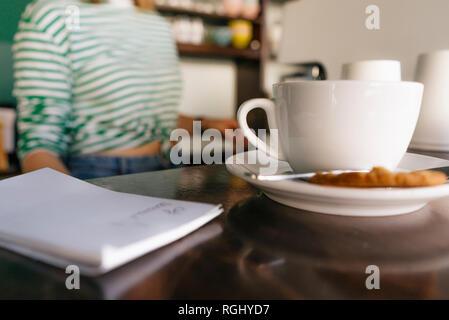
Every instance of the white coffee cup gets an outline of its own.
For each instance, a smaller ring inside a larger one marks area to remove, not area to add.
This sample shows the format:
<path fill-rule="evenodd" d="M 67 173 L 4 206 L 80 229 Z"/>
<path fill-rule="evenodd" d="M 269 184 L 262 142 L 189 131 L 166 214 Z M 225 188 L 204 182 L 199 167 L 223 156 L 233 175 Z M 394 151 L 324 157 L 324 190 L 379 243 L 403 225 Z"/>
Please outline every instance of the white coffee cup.
<path fill-rule="evenodd" d="M 401 81 L 401 65 L 400 61 L 392 60 L 367 60 L 363 61 L 359 61 L 351 63 L 344 64 L 342 68 L 342 73 L 341 78 L 344 80 L 363 80 L 370 81 L 368 80 L 379 81 Z"/>
<path fill-rule="evenodd" d="M 449 151 L 449 50 L 443 50 L 419 55 L 415 75 L 415 80 L 424 84 L 425 87 L 422 106 L 416 129 L 410 147 L 424 150 Z"/>
<path fill-rule="evenodd" d="M 382 166 L 394 170 L 405 153 L 413 133 L 419 113 L 424 85 L 414 82 L 354 81 L 336 80 L 338 81 L 303 81 L 274 84 L 274 101 L 267 99 L 253 99 L 241 104 L 237 116 L 240 127 L 250 143 L 272 156 L 282 160 L 287 160 L 292 168 L 297 172 L 309 172 L 323 170 L 345 169 L 352 170 L 370 169 L 374 166 Z M 270 130 L 277 129 L 280 143 L 280 152 L 276 152 L 276 146 L 266 146 L 247 125 L 247 114 L 254 108 L 263 108 L 267 114 Z"/>

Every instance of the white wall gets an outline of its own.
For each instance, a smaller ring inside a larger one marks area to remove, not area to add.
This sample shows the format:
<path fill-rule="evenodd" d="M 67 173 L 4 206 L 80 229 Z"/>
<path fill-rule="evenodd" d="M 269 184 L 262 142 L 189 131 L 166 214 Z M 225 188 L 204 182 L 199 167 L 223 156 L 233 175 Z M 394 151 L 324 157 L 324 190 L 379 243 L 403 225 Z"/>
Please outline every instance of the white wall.
<path fill-rule="evenodd" d="M 289 64 L 281 63 L 277 61 L 277 57 L 273 57 L 266 61 L 265 68 L 263 78 L 263 90 L 267 93 L 269 97 L 273 97 L 273 90 L 272 88 L 273 84 L 279 82 L 283 76 L 297 72 L 302 71 L 302 67 L 297 66 Z M 266 18 L 266 29 L 269 48 L 271 53 L 276 54 L 279 52 L 272 52 L 273 47 L 278 48 L 278 44 L 274 45 L 270 42 L 272 41 L 270 33 L 274 31 L 273 26 L 277 24 L 281 24 L 283 20 L 283 3 L 271 3 L 269 2 L 267 7 Z"/>
<path fill-rule="evenodd" d="M 288 63 L 318 61 L 324 64 L 331 79 L 339 78 L 342 63 L 367 59 L 396 59 L 401 61 L 403 66 L 403 78 L 407 80 L 413 79 L 416 60 L 419 53 L 449 48 L 449 0 L 301 0 L 287 3 L 284 8 L 284 15 L 283 28 L 284 35 L 281 45 L 280 61 Z M 365 26 L 366 15 L 365 10 L 366 6 L 375 4 L 380 8 L 380 30 L 368 30 Z"/>
<path fill-rule="evenodd" d="M 180 113 L 190 116 L 197 117 L 226 118 L 234 117 L 236 106 L 236 68 L 235 63 L 231 60 L 224 60 L 192 58 L 181 58 L 181 68 L 183 75 L 183 96 L 180 108 Z"/>

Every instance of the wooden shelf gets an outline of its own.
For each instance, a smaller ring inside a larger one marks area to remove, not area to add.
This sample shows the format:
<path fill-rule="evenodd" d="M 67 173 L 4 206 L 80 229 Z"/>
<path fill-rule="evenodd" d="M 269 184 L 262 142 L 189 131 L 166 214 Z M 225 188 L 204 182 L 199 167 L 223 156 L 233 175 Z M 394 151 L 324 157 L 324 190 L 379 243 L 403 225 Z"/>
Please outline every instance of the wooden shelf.
<path fill-rule="evenodd" d="M 11 167 L 9 170 L 5 171 L 0 171 L 0 180 L 1 180 L 16 176 L 20 174 L 22 174 L 21 173 L 20 169 L 15 167 Z"/>
<path fill-rule="evenodd" d="M 225 15 L 222 15 L 214 13 L 208 13 L 199 11 L 192 9 L 190 9 L 179 7 L 166 6 L 156 5 L 157 10 L 163 12 L 168 13 L 181 14 L 197 16 L 211 19 L 228 21 L 231 20 L 240 19 L 252 22 L 254 24 L 260 24 L 260 18 L 254 19 L 248 19 L 241 17 L 233 17 Z"/>
<path fill-rule="evenodd" d="M 236 58 L 256 60 L 260 59 L 260 50 L 242 49 L 237 49 L 230 47 L 221 47 L 216 45 L 210 44 L 205 44 L 197 45 L 178 43 L 177 46 L 180 54 L 196 56 L 217 57 L 232 58 Z"/>

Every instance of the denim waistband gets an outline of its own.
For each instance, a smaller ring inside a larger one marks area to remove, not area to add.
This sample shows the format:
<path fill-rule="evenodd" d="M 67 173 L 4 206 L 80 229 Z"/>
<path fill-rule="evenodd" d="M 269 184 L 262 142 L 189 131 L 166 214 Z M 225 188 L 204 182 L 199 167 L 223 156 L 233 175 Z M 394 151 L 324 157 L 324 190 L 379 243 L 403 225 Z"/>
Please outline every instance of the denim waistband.
<path fill-rule="evenodd" d="M 104 156 L 94 155 L 75 155 L 64 158 L 64 161 L 72 175 L 81 179 L 88 179 L 112 176 L 117 175 L 130 174 L 167 169 L 172 168 L 168 160 L 159 155 L 153 156 L 131 157 Z"/>

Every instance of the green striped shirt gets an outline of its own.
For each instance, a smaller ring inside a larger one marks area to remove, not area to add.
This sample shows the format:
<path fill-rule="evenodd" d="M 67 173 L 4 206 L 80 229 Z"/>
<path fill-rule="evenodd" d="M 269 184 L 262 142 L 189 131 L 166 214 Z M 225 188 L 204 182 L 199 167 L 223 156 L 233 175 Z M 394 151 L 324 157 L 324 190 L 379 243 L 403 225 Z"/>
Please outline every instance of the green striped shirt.
<path fill-rule="evenodd" d="M 141 146 L 158 139 L 167 148 L 170 132 L 175 128 L 177 120 L 177 109 L 181 94 L 181 83 L 178 56 L 169 23 L 157 13 L 139 11 L 133 7 L 122 7 L 112 4 L 96 4 L 84 3 L 79 0 L 37 0 L 29 5 L 22 16 L 13 46 L 15 83 L 14 92 L 18 103 L 19 157 L 23 159 L 30 151 L 43 148 L 60 155 L 69 154 L 89 154 L 115 149 L 123 149 Z"/>

